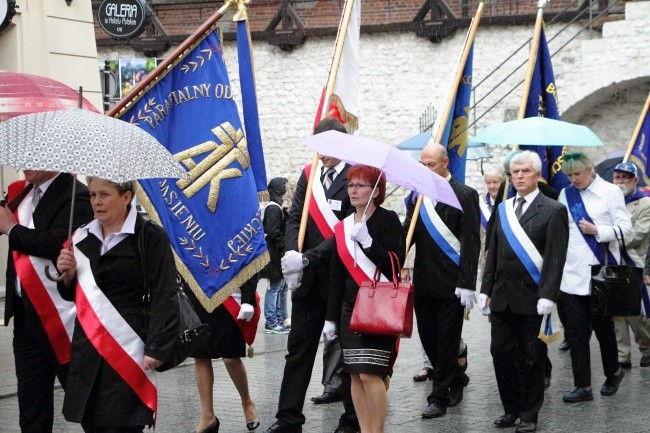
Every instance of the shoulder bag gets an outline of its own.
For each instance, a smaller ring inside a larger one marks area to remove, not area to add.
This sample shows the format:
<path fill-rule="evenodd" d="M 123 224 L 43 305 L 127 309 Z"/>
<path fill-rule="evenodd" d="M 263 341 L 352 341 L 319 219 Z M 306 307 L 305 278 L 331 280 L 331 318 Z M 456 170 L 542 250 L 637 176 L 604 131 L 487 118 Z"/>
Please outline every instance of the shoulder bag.
<path fill-rule="evenodd" d="M 178 314 L 179 318 L 179 334 L 174 348 L 171 352 L 169 359 L 161 360 L 165 362 L 159 367 L 155 369 L 160 372 L 166 371 L 179 365 L 194 353 L 210 339 L 210 332 L 209 325 L 202 323 L 192 305 L 185 290 L 186 284 L 178 273 L 175 286 L 175 291 L 178 301 L 179 310 Z M 147 224 L 153 224 L 153 222 L 146 220 L 142 226 L 138 235 L 138 250 L 141 260 L 145 285 L 145 290 L 147 303 L 149 303 L 151 298 L 151 293 L 149 275 L 145 251 L 144 242 L 145 232 Z"/>
<path fill-rule="evenodd" d="M 607 255 L 605 251 L 605 263 L 601 265 L 593 265 L 591 271 L 591 287 L 590 306 L 591 314 L 610 316 L 639 316 L 641 305 L 641 292 L 643 288 L 643 272 L 642 268 L 627 265 L 610 265 L 607 261 Z M 628 256 L 622 232 L 619 226 L 620 236 L 614 230 L 621 249 L 621 263 Z M 606 243 L 603 248 L 607 248 Z"/>
<path fill-rule="evenodd" d="M 413 328 L 414 289 L 412 284 L 401 281 L 400 267 L 399 260 L 396 253 L 389 251 L 392 270 L 392 280 L 387 282 L 378 281 L 382 272 L 377 266 L 373 279 L 369 281 L 365 281 L 360 285 L 351 318 L 350 331 L 360 333 L 411 337 Z"/>

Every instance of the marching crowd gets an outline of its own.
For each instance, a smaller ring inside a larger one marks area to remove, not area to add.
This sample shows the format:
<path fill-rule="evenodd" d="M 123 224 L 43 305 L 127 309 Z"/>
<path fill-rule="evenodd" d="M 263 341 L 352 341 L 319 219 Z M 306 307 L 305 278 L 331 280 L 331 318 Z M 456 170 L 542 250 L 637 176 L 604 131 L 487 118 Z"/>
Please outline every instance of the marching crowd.
<path fill-rule="evenodd" d="M 389 278 L 396 273 L 414 288 L 414 310 L 426 364 L 413 380 L 431 379 L 432 387 L 422 411 L 422 418 L 445 417 L 448 407 L 460 404 L 467 383 L 468 349 L 462 338 L 464 315 L 476 305 L 491 320 L 490 346 L 503 414 L 493 421 L 496 427 L 534 433 L 552 370 L 543 338 L 552 313 L 557 311 L 564 327 L 564 347 L 570 350 L 575 388 L 564 393 L 563 401 L 571 403 L 593 400 L 589 342 L 593 329 L 599 342 L 605 380 L 599 391 L 604 397 L 615 395 L 631 363 L 630 327 L 642 354 L 640 366 L 650 367 L 650 322 L 642 314 L 615 318 L 591 310 L 591 266 L 618 263 L 641 268 L 645 262 L 644 282 L 650 285 L 650 199 L 638 190 L 639 169 L 630 161 L 616 165 L 613 185 L 595 173 L 594 164 L 582 152 L 565 154 L 562 169 L 572 184 L 557 192 L 543 181 L 540 156 L 530 151 L 513 151 L 504 162 L 505 177 L 494 171 L 486 173 L 486 196 L 457 181 L 449 171 L 446 147 L 431 143 L 422 149 L 420 163 L 448 182 L 463 210 L 411 193 L 406 200 L 406 220 L 382 205 L 386 196 L 386 179 L 379 169 L 364 165 L 352 165 L 322 154 L 308 192 L 309 166 L 303 170 L 295 187 L 283 177 L 269 182 L 271 202 L 263 207 L 263 218 L 271 262 L 260 276 L 271 281 L 264 302 L 265 331 L 271 333 L 288 333 L 287 351 L 275 418 L 265 433 L 298 433 L 305 422 L 303 408 L 321 336 L 325 340 L 322 395 L 311 399 L 318 404 L 343 400 L 343 411 L 334 432 L 384 433 L 390 378 L 398 354 L 399 336 L 355 332 L 352 324 L 359 287 L 377 274 Z M 154 423 L 156 408 L 155 369 L 163 369 L 172 352 L 178 328 L 175 261 L 166 233 L 158 225 L 146 223 L 133 205 L 134 185 L 89 177 L 87 187 L 65 172 L 25 171 L 25 180 L 10 185 L 7 205 L 0 208 L 0 232 L 9 238 L 5 325 L 14 317 L 14 346 L 21 431 L 52 432 L 54 377 L 65 389 L 63 416 L 92 433 L 140 432 Z M 212 359 L 222 358 L 239 394 L 248 430 L 256 430 L 261 424 L 250 395 L 244 362 L 247 341 L 245 328 L 259 317 L 260 302 L 254 291 L 260 275 L 254 275 L 231 298 L 209 314 L 195 302 L 201 320 L 211 328 L 210 340 L 195 356 L 196 387 L 202 410 L 195 431 L 202 433 L 218 433 L 220 424 L 214 410 Z M 331 130 L 346 132 L 340 121 L 326 117 L 315 127 L 314 134 Z M 299 240 L 300 223 L 307 196 L 310 202 L 304 240 Z M 407 230 L 414 226 L 410 258 L 405 257 Z M 52 277 L 42 270 L 46 264 L 55 264 L 60 276 Z M 286 308 L 287 289 L 291 294 L 291 313 Z M 68 241 L 69 220 L 76 231 Z"/>

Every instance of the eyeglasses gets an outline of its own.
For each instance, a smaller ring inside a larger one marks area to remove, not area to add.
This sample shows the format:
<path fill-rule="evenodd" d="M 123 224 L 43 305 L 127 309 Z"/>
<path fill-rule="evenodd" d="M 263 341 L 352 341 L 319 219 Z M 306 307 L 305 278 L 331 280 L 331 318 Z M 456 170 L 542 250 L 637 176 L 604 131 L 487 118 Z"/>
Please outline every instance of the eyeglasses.
<path fill-rule="evenodd" d="M 347 190 L 354 189 L 358 189 L 367 187 L 371 187 L 373 186 L 369 184 L 355 183 L 351 183 L 347 184 Z"/>

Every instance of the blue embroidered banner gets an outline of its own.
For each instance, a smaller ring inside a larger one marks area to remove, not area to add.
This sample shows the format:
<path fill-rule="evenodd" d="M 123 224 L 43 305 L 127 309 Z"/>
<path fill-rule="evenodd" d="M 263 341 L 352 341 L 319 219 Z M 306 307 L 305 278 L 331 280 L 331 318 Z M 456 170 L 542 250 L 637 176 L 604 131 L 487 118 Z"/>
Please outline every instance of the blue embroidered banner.
<path fill-rule="evenodd" d="M 158 139 L 188 171 L 189 179 L 152 179 L 139 181 L 145 194 L 140 197 L 141 202 L 152 217 L 163 225 L 169 236 L 179 270 L 207 311 L 212 311 L 243 283 L 263 268 L 268 261 L 262 223 L 258 214 L 259 207 L 257 179 L 265 179 L 261 142 L 256 139 L 253 146 L 244 135 L 222 53 L 222 48 L 217 30 L 213 30 L 162 76 L 120 116 L 123 120 L 135 123 Z"/>
<path fill-rule="evenodd" d="M 534 68 L 526 105 L 525 118 L 539 116 L 559 120 L 560 116 L 558 107 L 557 92 L 552 65 L 544 30 L 542 25 L 536 62 Z M 558 146 L 527 146 L 523 145 L 519 148 L 538 153 L 542 162 L 542 177 L 558 191 L 570 184 L 566 175 L 561 171 L 564 154 L 566 153 L 566 147 Z"/>
<path fill-rule="evenodd" d="M 642 176 L 647 186 L 650 186 L 650 165 L 648 164 L 650 157 L 650 144 L 648 141 L 650 137 L 650 110 L 647 110 L 639 131 L 632 148 L 628 161 L 635 163 L 641 171 L 640 176 Z"/>

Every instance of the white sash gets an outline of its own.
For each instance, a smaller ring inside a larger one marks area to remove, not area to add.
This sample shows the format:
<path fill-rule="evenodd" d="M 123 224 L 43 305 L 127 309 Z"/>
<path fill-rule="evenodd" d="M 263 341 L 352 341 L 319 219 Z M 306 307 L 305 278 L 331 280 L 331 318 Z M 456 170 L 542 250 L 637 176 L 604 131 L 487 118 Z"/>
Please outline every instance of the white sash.
<path fill-rule="evenodd" d="M 479 197 L 479 205 L 481 213 L 481 223 L 483 227 L 483 228 L 487 228 L 487 223 L 490 219 L 491 215 L 491 211 L 489 206 L 487 202 Z"/>
<path fill-rule="evenodd" d="M 321 161 L 318 162 L 315 175 L 312 185 L 312 192 L 315 203 L 318 207 L 325 221 L 333 233 L 335 225 L 340 221 L 338 219 L 332 210 L 327 198 L 326 197 L 324 188 L 320 180 L 320 174 L 323 166 Z"/>
<path fill-rule="evenodd" d="M 507 227 L 502 224 L 502 228 L 506 229 L 509 228 L 511 232 L 519 243 L 520 247 L 513 242 L 509 242 L 511 246 L 529 272 L 535 281 L 536 279 L 529 268 L 531 264 L 536 268 L 538 275 L 541 275 L 543 262 L 543 258 L 520 224 L 514 210 L 513 203 L 516 198 L 512 197 L 504 202 Z M 511 241 L 506 230 L 506 237 Z M 539 284 L 538 278 L 536 283 Z"/>
<path fill-rule="evenodd" d="M 448 257 L 458 266 L 460 262 L 460 255 L 461 245 L 458 239 L 442 220 L 435 210 L 435 206 L 430 198 L 423 196 L 423 211 L 421 213 L 424 224 L 432 238 Z"/>
<path fill-rule="evenodd" d="M 358 284 L 362 281 L 369 281 L 373 279 L 377 266 L 365 255 L 363 251 L 351 237 L 351 231 L 354 225 L 354 213 L 341 221 L 343 233 L 337 232 L 336 238 L 339 255 L 347 269 Z M 382 272 L 379 281 L 390 281 Z"/>

